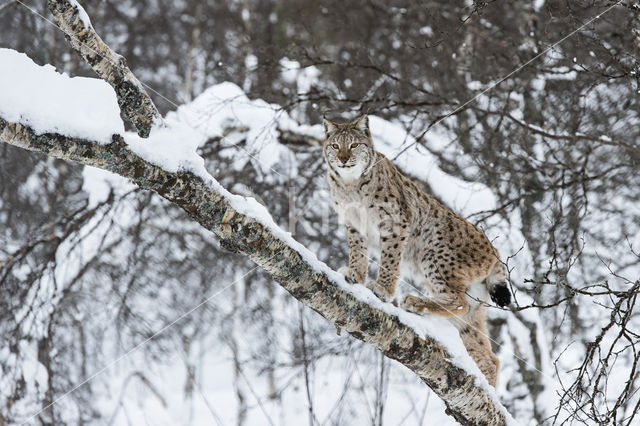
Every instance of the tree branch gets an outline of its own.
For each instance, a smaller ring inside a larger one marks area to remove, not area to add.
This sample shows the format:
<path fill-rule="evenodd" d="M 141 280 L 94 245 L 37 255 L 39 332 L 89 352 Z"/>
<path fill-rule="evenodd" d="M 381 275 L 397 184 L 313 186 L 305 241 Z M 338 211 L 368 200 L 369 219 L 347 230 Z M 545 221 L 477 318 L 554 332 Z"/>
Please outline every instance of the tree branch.
<path fill-rule="evenodd" d="M 74 0 L 48 0 L 48 6 L 58 27 L 64 32 L 66 39 L 70 44 L 101 78 L 106 81 L 114 88 L 121 111 L 131 122 L 140 136 L 146 138 L 154 124 L 160 124 L 161 116 L 140 82 L 127 66 L 125 58 L 115 52 L 100 38 L 91 25 L 84 9 Z"/>
<path fill-rule="evenodd" d="M 114 135 L 111 143 L 107 145 L 51 133 L 37 135 L 29 126 L 8 122 L 0 117 L 0 140 L 19 147 L 58 158 L 104 169 L 128 178 L 142 188 L 152 191 L 182 208 L 196 221 L 219 237 L 223 248 L 247 256 L 264 269 L 294 297 L 317 312 L 336 326 L 346 330 L 355 337 L 376 347 L 386 356 L 403 364 L 424 381 L 446 404 L 448 413 L 463 425 L 506 425 L 506 420 L 499 403 L 495 402 L 486 391 L 475 383 L 475 377 L 450 362 L 451 354 L 437 342 L 429 338 L 423 338 L 397 318 L 367 304 L 332 282 L 303 258 L 300 253 L 276 237 L 268 228 L 252 218 L 237 212 L 223 195 L 196 175 L 186 171 L 171 173 L 144 160 L 131 151 L 120 135 Z"/>

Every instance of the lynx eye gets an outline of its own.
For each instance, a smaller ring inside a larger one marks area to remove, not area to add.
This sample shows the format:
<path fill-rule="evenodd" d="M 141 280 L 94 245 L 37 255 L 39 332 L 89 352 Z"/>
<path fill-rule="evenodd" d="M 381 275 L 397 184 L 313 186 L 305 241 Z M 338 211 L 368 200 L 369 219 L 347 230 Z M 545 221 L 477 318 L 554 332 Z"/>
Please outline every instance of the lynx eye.
<path fill-rule="evenodd" d="M 337 144 L 332 144 L 331 147 L 336 150 L 340 149 L 339 148 L 339 145 Z"/>
<path fill-rule="evenodd" d="M 360 145 L 360 143 L 354 143 L 350 145 L 350 149 L 353 149 Z"/>

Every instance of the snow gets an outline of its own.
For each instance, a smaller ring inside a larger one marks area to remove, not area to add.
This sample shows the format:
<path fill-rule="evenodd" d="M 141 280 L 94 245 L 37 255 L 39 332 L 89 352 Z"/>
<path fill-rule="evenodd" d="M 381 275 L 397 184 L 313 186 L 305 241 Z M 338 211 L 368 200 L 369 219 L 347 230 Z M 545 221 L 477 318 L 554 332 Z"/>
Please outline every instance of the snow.
<path fill-rule="evenodd" d="M 531 80 L 531 86 L 534 90 L 539 91 L 545 90 L 544 89 L 546 84 L 545 79 L 539 76 Z"/>
<path fill-rule="evenodd" d="M 204 141 L 203 135 L 177 119 L 173 115 L 166 117 L 165 126 L 158 126 L 153 128 L 148 138 L 141 138 L 136 134 L 129 132 L 125 135 L 125 140 L 132 151 L 151 163 L 159 166 L 168 172 L 176 172 L 180 170 L 190 170 L 203 175 L 204 171 L 204 160 L 198 155 L 196 151 L 200 143 Z"/>
<path fill-rule="evenodd" d="M 116 414 L 113 424 L 119 425 L 132 424 L 170 425 L 183 424 L 235 424 L 238 402 L 235 394 L 238 381 L 233 375 L 234 367 L 229 349 L 221 348 L 219 343 L 213 343 L 197 350 L 206 353 L 196 390 L 189 398 L 167 398 L 167 405 L 159 404 L 157 396 L 146 388 L 137 387 L 136 379 L 131 380 L 125 388 L 128 372 L 118 372 L 111 394 L 119 395 L 123 391 L 120 408 L 116 405 L 114 400 L 105 398 L 96 402 L 101 411 Z M 320 424 L 347 424 L 337 422 L 335 417 L 335 406 L 343 398 L 344 384 L 353 371 L 352 385 L 359 389 L 351 395 L 347 404 L 349 410 L 361 413 L 366 413 L 375 397 L 370 377 L 375 368 L 370 364 L 348 357 L 341 359 L 336 357 L 317 361 L 315 378 L 310 386 L 314 404 L 314 414 Z M 300 425 L 308 423 L 308 407 L 304 404 L 306 400 L 304 380 L 299 373 L 292 378 L 292 386 L 287 386 L 275 401 L 268 397 L 269 389 L 265 379 L 250 375 L 253 392 L 246 392 L 245 398 L 248 408 L 244 425 Z M 442 401 L 425 391 L 423 383 L 407 374 L 402 383 L 390 383 L 382 424 L 396 424 L 412 410 L 412 404 L 428 406 L 427 423 L 445 426 L 456 426 L 456 422 L 444 413 L 446 408 Z M 145 367 L 145 374 L 162 395 L 172 395 L 176 390 L 175 383 L 184 383 L 185 373 L 184 365 L 177 360 L 162 371 L 151 371 Z M 349 419 L 352 425 L 368 425 L 372 422 L 366 417 Z M 424 424 L 416 413 L 414 418 L 405 419 L 404 424 Z M 243 380 L 239 380 L 242 387 L 247 383 Z"/>
<path fill-rule="evenodd" d="M 121 176 L 102 169 L 87 166 L 83 170 L 83 189 L 89 196 L 89 208 L 93 208 L 99 203 L 107 199 L 109 192 L 116 189 L 120 192 L 125 192 L 133 189 L 137 187 Z"/>
<path fill-rule="evenodd" d="M 496 205 L 494 193 L 481 183 L 470 183 L 449 175 L 441 170 L 435 157 L 425 152 L 406 131 L 403 127 L 374 116 L 370 116 L 370 124 L 374 145 L 377 150 L 392 160 L 397 167 L 403 171 L 430 184 L 435 194 L 455 211 L 465 216 L 475 212 L 493 209 Z M 432 129 L 428 135 L 428 143 L 438 148 L 446 146 L 448 142 L 445 136 Z"/>
<path fill-rule="evenodd" d="M 543 6 L 545 2 L 545 0 L 534 0 L 533 3 L 533 7 L 536 12 L 540 10 Z"/>
<path fill-rule="evenodd" d="M 320 72 L 318 68 L 314 66 L 302 67 L 298 61 L 291 60 L 287 58 L 282 58 L 280 61 L 280 65 L 282 69 L 281 74 L 284 80 L 290 83 L 295 83 L 297 87 L 298 93 L 304 93 L 309 91 L 314 83 L 317 82 Z"/>
<path fill-rule="evenodd" d="M 467 83 L 467 87 L 471 90 L 475 91 L 480 90 L 483 88 L 483 84 L 479 81 L 475 80 Z"/>
<path fill-rule="evenodd" d="M 31 271 L 31 268 L 26 264 L 22 264 L 21 266 L 12 269 L 12 275 L 18 279 L 21 280 L 26 280 L 26 279 Z"/>
<path fill-rule="evenodd" d="M 38 66 L 26 55 L 10 49 L 0 48 L 0 117 L 10 122 L 18 122 L 30 126 L 38 134 L 53 132 L 106 144 L 111 142 L 111 135 L 118 133 L 124 133 L 124 129 L 115 93 L 109 84 L 99 79 L 79 77 L 72 77 L 56 72 L 52 65 Z"/>
<path fill-rule="evenodd" d="M 419 33 L 422 35 L 425 35 L 430 37 L 434 35 L 433 29 L 429 26 L 424 26 L 419 29 Z"/>
<path fill-rule="evenodd" d="M 21 348 L 28 356 L 22 360 L 22 366 L 23 376 L 27 384 L 27 386 L 36 388 L 45 389 L 47 388 L 47 379 L 48 377 L 46 369 L 36 358 L 34 353 L 33 348 L 27 348 L 26 342 L 22 342 L 23 344 Z"/>
<path fill-rule="evenodd" d="M 576 70 L 571 69 L 566 66 L 559 66 L 554 68 L 553 68 L 547 73 L 543 74 L 544 78 L 551 80 L 577 80 L 577 74 Z"/>
<path fill-rule="evenodd" d="M 84 27 L 88 29 L 93 29 L 92 25 L 91 24 L 90 19 L 84 8 L 75 0 L 67 0 L 70 4 L 74 6 L 78 11 L 79 17 L 83 23 Z"/>
<path fill-rule="evenodd" d="M 277 130 L 278 118 L 281 114 L 278 107 L 261 100 L 249 100 L 241 88 L 232 83 L 225 82 L 211 87 L 204 92 L 190 103 L 179 107 L 174 113 L 170 113 L 166 118 L 174 123 L 182 122 L 201 134 L 200 142 L 213 138 L 222 138 L 224 143 L 237 144 L 224 136 L 229 128 L 245 127 L 249 129 L 246 136 L 251 145 L 250 149 L 238 148 L 239 154 L 243 155 L 258 162 L 265 172 L 270 170 L 277 165 L 282 155 L 287 154 L 288 150 L 277 142 Z"/>

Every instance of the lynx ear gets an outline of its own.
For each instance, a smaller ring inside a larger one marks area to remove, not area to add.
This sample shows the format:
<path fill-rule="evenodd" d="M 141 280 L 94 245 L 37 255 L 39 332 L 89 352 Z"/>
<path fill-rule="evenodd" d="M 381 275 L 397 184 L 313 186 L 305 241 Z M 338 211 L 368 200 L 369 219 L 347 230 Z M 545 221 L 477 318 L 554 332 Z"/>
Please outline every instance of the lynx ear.
<path fill-rule="evenodd" d="M 367 136 L 370 136 L 369 123 L 368 115 L 366 114 L 365 114 L 358 119 L 358 120 L 353 123 L 357 129 Z"/>
<path fill-rule="evenodd" d="M 323 126 L 326 138 L 328 138 L 339 128 L 333 123 L 325 118 L 323 118 Z"/>

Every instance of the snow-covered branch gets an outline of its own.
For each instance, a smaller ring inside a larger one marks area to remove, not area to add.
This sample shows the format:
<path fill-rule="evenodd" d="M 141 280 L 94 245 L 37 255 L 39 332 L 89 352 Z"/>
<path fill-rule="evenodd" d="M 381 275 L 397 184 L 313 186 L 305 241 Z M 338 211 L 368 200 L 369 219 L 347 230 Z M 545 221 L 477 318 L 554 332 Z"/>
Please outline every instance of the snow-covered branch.
<path fill-rule="evenodd" d="M 73 0 L 49 0 L 48 6 L 58 27 L 64 32 L 66 39 L 70 44 L 103 80 L 107 81 L 114 89 L 122 112 L 132 123 L 141 137 L 147 137 L 153 125 L 161 121 L 160 115 L 140 82 L 127 66 L 125 58 L 113 51 L 100 37 L 95 31 L 88 16 L 80 4 Z"/>

